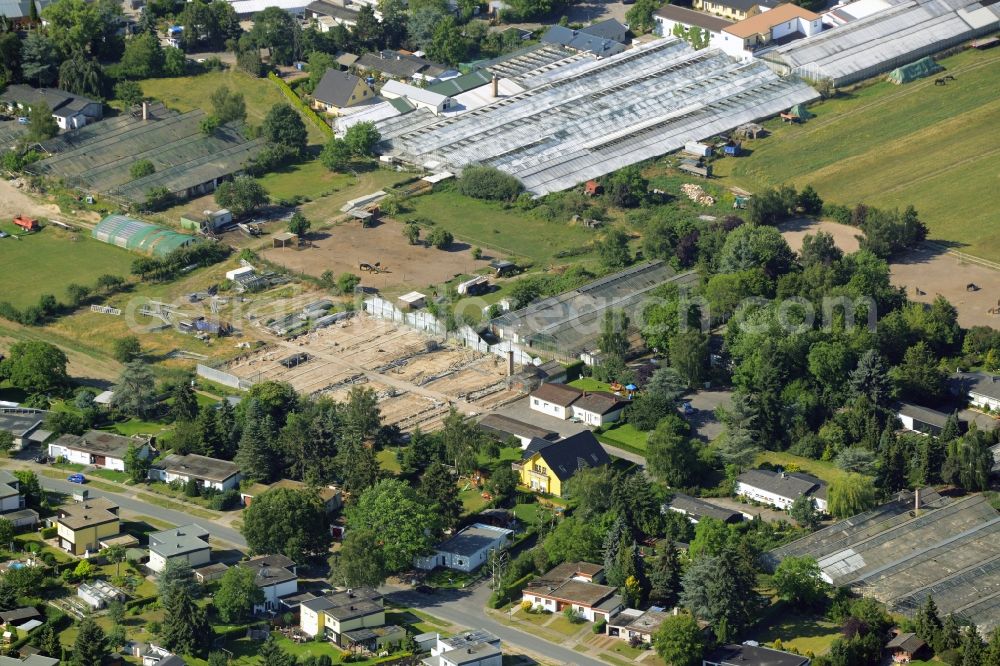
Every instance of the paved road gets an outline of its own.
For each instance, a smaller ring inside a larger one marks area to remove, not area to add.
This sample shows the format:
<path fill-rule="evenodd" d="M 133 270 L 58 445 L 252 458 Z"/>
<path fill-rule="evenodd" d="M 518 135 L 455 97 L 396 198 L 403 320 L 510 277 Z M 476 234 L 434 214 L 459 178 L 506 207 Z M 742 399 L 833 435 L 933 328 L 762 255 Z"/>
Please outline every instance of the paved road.
<path fill-rule="evenodd" d="M 207 530 L 211 536 L 241 548 L 247 548 L 246 541 L 239 532 L 231 528 L 218 524 L 213 521 L 196 518 L 184 513 L 145 502 L 120 493 L 114 493 L 89 487 L 90 496 L 101 497 L 106 497 L 118 503 L 122 509 L 136 514 L 149 516 L 176 525 L 181 525 L 196 522 Z M 38 478 L 43 489 L 68 494 L 80 491 L 81 485 L 46 477 L 39 474 Z"/>
<path fill-rule="evenodd" d="M 490 595 L 488 585 L 482 584 L 471 590 L 440 590 L 432 595 L 416 593 L 409 588 L 387 587 L 382 590 L 390 600 L 400 605 L 418 609 L 457 625 L 472 628 L 482 628 L 498 636 L 506 646 L 527 652 L 527 656 L 537 655 L 547 662 L 585 666 L 608 666 L 605 662 L 537 637 L 505 622 L 498 621 L 484 611 L 485 605 Z"/>

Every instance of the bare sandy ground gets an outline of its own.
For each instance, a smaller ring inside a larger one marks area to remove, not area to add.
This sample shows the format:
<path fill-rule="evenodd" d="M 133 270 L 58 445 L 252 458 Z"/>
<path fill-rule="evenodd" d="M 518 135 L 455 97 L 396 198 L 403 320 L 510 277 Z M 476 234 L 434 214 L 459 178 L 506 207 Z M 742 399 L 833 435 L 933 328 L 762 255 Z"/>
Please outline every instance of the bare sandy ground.
<path fill-rule="evenodd" d="M 905 288 L 908 299 L 930 304 L 938 294 L 946 298 L 958 309 L 958 322 L 964 327 L 982 325 L 1000 328 L 1000 315 L 989 313 L 990 309 L 1000 306 L 1000 271 L 965 259 L 957 255 L 926 246 L 906 253 L 890 265 L 892 284 Z M 858 250 L 857 229 L 830 221 L 795 220 L 781 226 L 782 234 L 793 250 L 800 251 L 804 235 L 824 231 L 832 234 L 837 245 L 847 253 Z M 968 290 L 967 285 L 977 285 L 978 290 Z"/>
<path fill-rule="evenodd" d="M 15 186 L 13 182 L 0 178 L 0 219 L 12 218 L 21 214 L 33 217 L 58 217 L 60 213 L 58 206 L 41 203 Z"/>

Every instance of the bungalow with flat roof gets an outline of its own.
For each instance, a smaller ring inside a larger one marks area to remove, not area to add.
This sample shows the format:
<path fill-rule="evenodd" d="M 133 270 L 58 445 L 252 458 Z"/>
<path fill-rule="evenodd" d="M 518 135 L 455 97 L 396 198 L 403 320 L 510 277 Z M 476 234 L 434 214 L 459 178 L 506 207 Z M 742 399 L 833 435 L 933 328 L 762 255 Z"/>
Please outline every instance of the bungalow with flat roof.
<path fill-rule="evenodd" d="M 589 426 L 600 427 L 619 420 L 625 408 L 629 405 L 630 401 L 608 392 L 586 392 L 581 397 L 572 403 L 571 408 L 573 418 L 578 419 Z"/>
<path fill-rule="evenodd" d="M 729 524 L 743 522 L 743 516 L 741 512 L 714 505 L 704 500 L 681 493 L 675 493 L 672 499 L 663 505 L 664 511 L 669 510 L 685 515 L 691 523 L 696 524 L 705 517 L 716 519 Z"/>
<path fill-rule="evenodd" d="M 981 410 L 1000 411 L 1000 376 L 990 373 L 974 372 L 954 373 L 951 378 L 958 391 L 966 395 L 971 406 Z"/>
<path fill-rule="evenodd" d="M 379 74 L 384 78 L 389 79 L 426 81 L 430 83 L 434 83 L 459 76 L 459 72 L 447 66 L 433 62 L 409 52 L 388 49 L 377 52 L 363 54 L 354 64 L 355 68 Z"/>
<path fill-rule="evenodd" d="M 136 446 L 141 457 L 148 458 L 150 454 L 149 437 L 127 437 L 103 431 L 90 430 L 80 436 L 64 435 L 48 445 L 48 454 L 53 458 L 63 458 L 72 463 L 95 466 L 99 468 L 125 472 L 124 460 L 129 446 Z"/>
<path fill-rule="evenodd" d="M 39 654 L 32 654 L 23 659 L 19 659 L 7 656 L 0 656 L 0 666 L 56 666 L 60 663 L 58 658 L 47 657 Z"/>
<path fill-rule="evenodd" d="M 49 412 L 26 408 L 2 408 L 0 412 L 0 430 L 9 432 L 13 437 L 13 444 L 12 451 L 19 451 L 40 439 L 31 437 L 36 433 L 47 433 L 47 436 L 52 436 L 50 432 L 41 429 L 44 419 Z"/>
<path fill-rule="evenodd" d="M 519 475 L 519 483 L 535 491 L 560 496 L 564 489 L 564 484 L 581 469 L 611 464 L 610 457 L 591 431 L 586 430 L 555 442 L 537 439 L 533 439 L 525 449 L 519 462 L 512 463 L 512 467 Z"/>
<path fill-rule="evenodd" d="M 825 513 L 827 509 L 826 483 L 816 477 L 800 472 L 782 472 L 760 469 L 745 471 L 737 477 L 736 494 L 758 502 L 774 506 L 780 509 L 787 510 L 798 497 L 804 495 L 812 497 L 818 510 Z"/>
<path fill-rule="evenodd" d="M 544 44 L 550 44 L 562 46 L 579 52 L 592 54 L 598 57 L 606 57 L 621 53 L 627 47 L 619 41 L 590 32 L 588 28 L 574 29 L 558 25 L 553 25 L 543 34 L 540 41 Z"/>
<path fill-rule="evenodd" d="M 592 582 L 577 576 L 579 566 L 561 566 L 528 583 L 523 590 L 523 601 L 528 601 L 535 607 L 553 612 L 562 612 L 567 608 L 571 608 L 579 615 L 589 621 L 607 620 L 621 610 L 624 606 L 616 588 Z M 603 567 L 597 569 L 603 573 Z"/>
<path fill-rule="evenodd" d="M 171 454 L 150 467 L 149 478 L 169 483 L 176 481 L 187 484 L 193 479 L 201 487 L 224 491 L 237 487 L 242 477 L 239 467 L 232 462 L 195 454 Z"/>
<path fill-rule="evenodd" d="M 57 536 L 60 547 L 74 555 L 81 555 L 99 550 L 101 539 L 120 534 L 119 506 L 114 502 L 102 496 L 59 507 L 54 521 L 57 528 Z"/>
<path fill-rule="evenodd" d="M 565 421 L 573 416 L 572 405 L 583 396 L 583 391 L 572 386 L 554 383 L 543 383 L 529 395 L 529 407 L 533 410 Z"/>
<path fill-rule="evenodd" d="M 45 620 L 41 613 L 33 606 L 27 606 L 8 610 L 0 611 L 0 625 L 7 627 L 17 627 L 31 620 L 38 619 Z"/>
<path fill-rule="evenodd" d="M 195 567 L 209 563 L 211 558 L 208 531 L 199 525 L 193 523 L 149 534 L 149 561 L 147 565 L 153 572 L 162 572 L 169 561 L 182 560 Z"/>
<path fill-rule="evenodd" d="M 292 596 L 298 593 L 297 567 L 294 561 L 282 554 L 259 556 L 240 563 L 236 565 L 255 572 L 255 584 L 261 589 L 264 599 L 262 604 L 255 606 L 255 612 L 278 610 L 281 598 Z"/>
<path fill-rule="evenodd" d="M 608 620 L 606 627 L 606 634 L 627 641 L 637 640 L 643 643 L 648 644 L 652 642 L 652 637 L 666 618 L 670 616 L 668 612 L 649 610 L 645 611 L 627 608 Z"/>
<path fill-rule="evenodd" d="M 448 95 L 439 93 L 423 88 L 419 88 L 413 85 L 394 80 L 390 80 L 385 83 L 379 92 L 382 97 L 389 100 L 403 98 L 409 101 L 414 107 L 426 109 L 436 115 L 450 108 L 452 100 Z"/>
<path fill-rule="evenodd" d="M 350 73 L 330 68 L 326 71 L 314 90 L 312 95 L 313 103 L 313 108 L 331 114 L 336 114 L 345 109 L 373 99 L 375 95 L 370 86 L 362 79 Z"/>
<path fill-rule="evenodd" d="M 414 557 L 414 566 L 419 569 L 430 570 L 443 567 L 465 572 L 471 572 L 485 563 L 492 551 L 508 547 L 514 530 L 479 523 L 475 523 L 462 529 L 444 541 L 435 546 L 433 554 Z"/>
<path fill-rule="evenodd" d="M 729 55 L 739 59 L 751 59 L 755 52 L 764 47 L 788 43 L 796 39 L 813 36 L 821 32 L 823 28 L 822 19 L 820 15 L 794 4 L 786 3 L 764 12 L 749 17 L 723 29 L 720 38 L 713 46 L 717 46 Z"/>
<path fill-rule="evenodd" d="M 716 648 L 703 658 L 703 666 L 809 666 L 811 660 L 807 657 L 756 645 L 747 645 L 728 644 Z"/>
<path fill-rule="evenodd" d="M 423 666 L 502 666 L 502 657 L 500 647 L 500 639 L 488 631 L 482 630 L 465 631 L 453 637 L 443 638 L 437 633 L 434 643 L 430 646 L 430 656 L 422 660 Z"/>

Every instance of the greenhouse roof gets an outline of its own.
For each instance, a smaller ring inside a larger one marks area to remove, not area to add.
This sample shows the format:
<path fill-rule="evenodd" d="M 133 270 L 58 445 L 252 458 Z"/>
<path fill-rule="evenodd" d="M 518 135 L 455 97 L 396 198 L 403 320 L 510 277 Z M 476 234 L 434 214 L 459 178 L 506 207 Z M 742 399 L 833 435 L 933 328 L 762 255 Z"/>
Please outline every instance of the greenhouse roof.
<path fill-rule="evenodd" d="M 843 85 L 867 78 L 976 36 L 997 30 L 1000 26 L 1000 5 L 984 3 L 973 0 L 889 0 L 892 6 L 805 39 L 795 41 L 758 55 L 764 59 L 789 68 L 794 73 L 813 79 L 830 79 L 836 85 Z"/>
<path fill-rule="evenodd" d="M 682 40 L 672 38 L 655 40 L 606 58 L 579 55 L 557 60 L 542 57 L 535 69 L 513 66 L 510 61 L 489 67 L 494 71 L 507 65 L 510 71 L 497 72 L 528 88 L 469 112 L 442 119 L 422 110 L 378 123 L 385 151 L 404 161 L 422 166 L 434 164 L 454 170 L 473 164 L 491 165 L 520 179 L 527 190 L 537 195 L 562 190 L 621 168 L 681 148 L 688 142 L 705 138 L 819 97 L 811 87 L 794 78 L 780 78 L 761 62 L 736 63 L 719 50 L 695 51 Z M 518 57 L 525 58 L 540 52 L 533 51 Z"/>
<path fill-rule="evenodd" d="M 95 239 L 127 249 L 160 258 L 165 257 L 175 250 L 195 241 L 195 237 L 177 232 L 129 217 L 115 214 L 105 217 L 92 229 L 92 235 Z"/>

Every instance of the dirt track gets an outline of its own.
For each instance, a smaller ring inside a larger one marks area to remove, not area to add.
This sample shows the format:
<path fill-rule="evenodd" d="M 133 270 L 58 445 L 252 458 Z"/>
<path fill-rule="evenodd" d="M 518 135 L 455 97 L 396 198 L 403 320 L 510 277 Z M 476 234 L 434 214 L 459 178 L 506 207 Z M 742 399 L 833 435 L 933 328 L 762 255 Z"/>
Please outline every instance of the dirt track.
<path fill-rule="evenodd" d="M 982 325 L 1000 328 L 1000 315 L 989 314 L 989 309 L 1000 306 L 1000 271 L 987 266 L 967 261 L 956 255 L 928 246 L 923 246 L 900 257 L 890 265 L 892 284 L 905 288 L 908 299 L 930 304 L 939 293 L 950 301 L 958 310 L 958 322 L 964 327 Z M 830 221 L 817 222 L 797 220 L 781 226 L 782 234 L 793 250 L 800 251 L 804 235 L 822 230 L 832 234 L 838 247 L 849 252 L 858 250 L 857 229 Z M 971 283 L 980 288 L 975 291 L 966 290 Z M 917 288 L 923 293 L 917 295 Z"/>
<path fill-rule="evenodd" d="M 33 217 L 58 217 L 60 213 L 59 207 L 51 204 L 42 204 L 19 189 L 10 181 L 0 178 L 0 219 L 12 218 L 20 214 L 24 214 Z"/>

